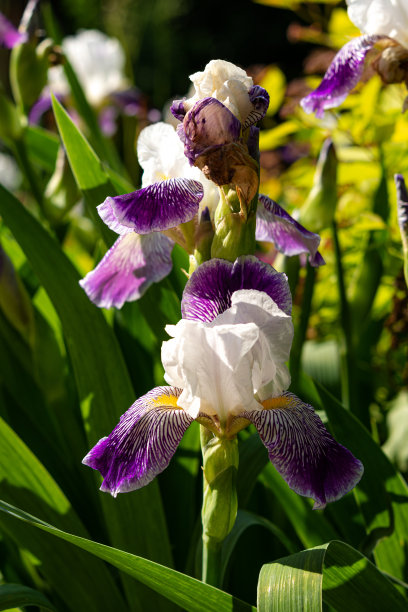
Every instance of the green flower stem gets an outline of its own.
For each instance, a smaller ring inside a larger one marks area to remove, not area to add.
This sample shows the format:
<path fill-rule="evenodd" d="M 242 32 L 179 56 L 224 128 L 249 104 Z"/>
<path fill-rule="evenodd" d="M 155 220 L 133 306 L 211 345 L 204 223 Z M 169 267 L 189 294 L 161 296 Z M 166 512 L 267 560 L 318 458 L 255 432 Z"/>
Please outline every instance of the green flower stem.
<path fill-rule="evenodd" d="M 222 542 L 219 542 L 211 538 L 203 536 L 202 546 L 203 544 L 202 557 L 202 581 L 215 587 L 221 588 L 220 577 L 221 579 L 221 560 Z"/>
<path fill-rule="evenodd" d="M 215 586 L 220 586 L 221 578 L 220 570 L 222 542 L 230 532 L 235 522 L 237 511 L 237 496 L 236 485 L 238 466 L 238 443 L 236 438 L 231 440 L 217 437 L 207 427 L 201 426 L 201 442 L 203 458 L 203 495 L 202 518 L 203 530 L 202 581 Z"/>
<path fill-rule="evenodd" d="M 345 407 L 351 410 L 355 407 L 354 398 L 355 391 L 354 378 L 354 355 L 352 339 L 352 329 L 350 311 L 345 288 L 343 268 L 341 258 L 341 252 L 338 237 L 337 226 L 335 221 L 332 222 L 332 232 L 334 245 L 336 266 L 338 288 L 340 303 L 340 317 L 342 333 L 341 349 L 340 353 L 341 359 L 341 379 L 342 397 Z"/>
<path fill-rule="evenodd" d="M 316 269 L 309 264 L 309 261 L 307 264 L 305 281 L 302 300 L 299 323 L 295 332 L 290 358 L 290 370 L 293 384 L 297 385 L 299 377 L 302 351 L 306 336 L 310 314 L 316 275 Z"/>

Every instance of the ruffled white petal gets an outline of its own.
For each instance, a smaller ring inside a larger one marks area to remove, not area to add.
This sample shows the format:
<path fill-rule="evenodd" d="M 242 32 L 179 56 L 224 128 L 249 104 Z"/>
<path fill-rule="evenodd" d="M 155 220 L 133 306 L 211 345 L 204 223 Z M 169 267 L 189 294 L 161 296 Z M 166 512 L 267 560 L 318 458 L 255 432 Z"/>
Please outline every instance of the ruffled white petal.
<path fill-rule="evenodd" d="M 362 32 L 371 35 L 380 35 L 387 36 L 395 40 L 403 46 L 408 48 L 408 5 L 406 0 L 347 0 L 349 18 Z"/>
<path fill-rule="evenodd" d="M 182 320 L 175 326 L 167 326 L 166 331 L 174 338 L 162 344 L 162 360 L 165 370 L 165 379 L 168 383 L 184 389 L 177 403 L 193 418 L 197 418 L 199 412 L 218 416 L 222 424 L 231 415 L 237 415 L 244 410 L 255 410 L 260 408 L 253 394 L 258 393 L 261 398 L 272 393 L 281 393 L 291 382 L 284 363 L 288 358 L 293 335 L 293 328 L 290 316 L 283 313 L 266 293 L 253 290 L 239 290 L 232 295 L 232 306 L 209 323 L 193 320 Z"/>
<path fill-rule="evenodd" d="M 243 123 L 253 107 L 249 99 L 248 93 L 253 85 L 253 79 L 247 75 L 245 71 L 231 63 L 223 60 L 212 60 L 207 65 L 204 71 L 195 73 L 190 78 L 195 88 L 195 93 L 193 97 L 185 101 L 184 106 L 186 111 L 190 110 L 198 100 L 208 97 L 213 97 L 221 102 Z"/>

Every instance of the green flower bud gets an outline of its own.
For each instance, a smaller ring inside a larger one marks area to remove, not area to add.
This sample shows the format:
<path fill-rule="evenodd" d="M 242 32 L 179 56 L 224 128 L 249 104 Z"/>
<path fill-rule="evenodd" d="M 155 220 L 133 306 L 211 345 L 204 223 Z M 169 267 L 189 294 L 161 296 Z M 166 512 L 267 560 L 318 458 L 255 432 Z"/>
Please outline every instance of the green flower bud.
<path fill-rule="evenodd" d="M 16 141 L 21 139 L 23 135 L 23 127 L 18 109 L 15 106 L 6 96 L 0 93 L 0 139 L 5 141 L 9 145 Z"/>
<path fill-rule="evenodd" d="M 216 210 L 214 219 L 215 233 L 211 248 L 211 257 L 216 258 L 222 258 L 233 262 L 240 255 L 254 254 L 255 250 L 256 206 L 258 194 L 250 203 L 250 207 L 246 207 L 242 199 L 242 195 L 238 190 L 223 188 L 221 191 L 222 196 Z"/>
<path fill-rule="evenodd" d="M 337 201 L 337 158 L 334 146 L 331 140 L 327 139 L 323 144 L 317 163 L 315 175 L 312 189 L 307 199 L 300 212 L 300 222 L 310 231 L 318 233 L 323 229 L 331 226 L 334 218 Z"/>
<path fill-rule="evenodd" d="M 51 222 L 59 222 L 72 207 L 77 203 L 80 198 L 80 194 L 65 153 L 64 149 L 60 148 L 58 154 L 55 169 L 46 187 L 44 195 L 45 199 L 45 206 L 46 212 Z"/>
<path fill-rule="evenodd" d="M 239 455 L 237 438 L 231 440 L 216 437 L 207 429 L 202 426 L 201 431 L 203 459 L 204 493 L 202 512 L 203 536 L 207 541 L 222 542 L 231 530 L 235 522 L 237 511 L 237 500 L 236 485 Z"/>
<path fill-rule="evenodd" d="M 25 111 L 29 109 L 40 96 L 43 89 L 47 83 L 47 76 L 49 63 L 48 56 L 52 48 L 50 41 L 46 40 L 37 46 L 35 39 L 14 47 L 11 54 L 10 69 L 10 82 L 14 98 L 19 107 Z"/>

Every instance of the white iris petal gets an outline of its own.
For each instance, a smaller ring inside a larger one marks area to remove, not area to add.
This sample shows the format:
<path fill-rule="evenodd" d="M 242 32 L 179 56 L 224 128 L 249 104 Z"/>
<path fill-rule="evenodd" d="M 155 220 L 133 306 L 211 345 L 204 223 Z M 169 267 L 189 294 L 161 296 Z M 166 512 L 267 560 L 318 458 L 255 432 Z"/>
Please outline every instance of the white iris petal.
<path fill-rule="evenodd" d="M 245 71 L 231 63 L 223 60 L 211 60 L 202 72 L 195 73 L 189 77 L 195 88 L 195 93 L 193 97 L 185 101 L 184 107 L 187 111 L 191 109 L 198 100 L 208 97 L 213 97 L 222 102 L 243 124 L 253 106 L 249 99 L 248 93 L 253 85 L 253 79 L 247 75 Z"/>
<path fill-rule="evenodd" d="M 380 35 L 387 36 L 395 40 L 403 46 L 408 48 L 408 6 L 405 0 L 347 0 L 349 19 L 364 33 L 370 35 Z"/>
<path fill-rule="evenodd" d="M 293 326 L 290 316 L 285 314 L 266 293 L 253 290 L 239 290 L 232 295 L 232 306 L 209 323 L 192 320 L 182 320 L 175 326 L 167 326 L 166 331 L 174 338 L 162 344 L 162 360 L 165 370 L 165 378 L 168 383 L 184 389 L 177 403 L 193 418 L 197 418 L 199 412 L 217 416 L 223 424 L 229 415 L 236 415 L 245 410 L 260 410 L 261 406 L 254 397 L 255 392 L 261 397 L 281 394 L 291 381 L 284 362 L 288 359 L 293 335 Z"/>

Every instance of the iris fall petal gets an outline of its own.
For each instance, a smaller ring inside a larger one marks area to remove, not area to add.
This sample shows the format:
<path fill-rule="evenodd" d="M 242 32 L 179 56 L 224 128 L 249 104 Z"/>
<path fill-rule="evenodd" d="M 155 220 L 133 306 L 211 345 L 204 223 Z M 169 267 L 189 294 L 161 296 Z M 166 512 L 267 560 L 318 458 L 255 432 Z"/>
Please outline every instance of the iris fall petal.
<path fill-rule="evenodd" d="M 354 457 L 349 450 L 335 441 L 311 406 L 304 403 L 292 393 L 286 392 L 280 397 L 272 398 L 263 402 L 263 409 L 258 411 L 246 411 L 240 415 L 251 421 L 257 429 L 263 443 L 267 449 L 271 461 L 290 487 L 297 493 L 315 499 L 314 509 L 324 508 L 327 503 L 335 501 L 351 490 L 362 479 L 363 467 L 360 461 Z"/>
<path fill-rule="evenodd" d="M 110 492 L 114 497 L 119 493 L 138 489 L 146 485 L 167 467 L 184 433 L 192 422 L 191 418 L 176 405 L 181 390 L 170 387 L 157 387 L 137 400 L 121 418 L 119 423 L 108 437 L 102 438 L 83 460 L 84 464 L 100 472 L 104 478 L 101 487 L 102 491 Z"/>

